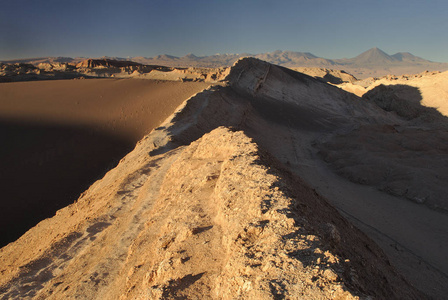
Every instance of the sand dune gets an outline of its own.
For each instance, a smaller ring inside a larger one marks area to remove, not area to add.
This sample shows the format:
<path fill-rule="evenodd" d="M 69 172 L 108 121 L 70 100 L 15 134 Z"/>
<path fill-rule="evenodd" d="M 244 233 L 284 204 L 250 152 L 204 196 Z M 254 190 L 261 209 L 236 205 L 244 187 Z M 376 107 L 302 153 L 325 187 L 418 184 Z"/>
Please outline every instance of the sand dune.
<path fill-rule="evenodd" d="M 0 111 L 0 118 L 7 120 L 49 123 L 53 124 L 89 126 L 119 136 L 124 136 L 131 139 L 135 143 L 172 113 L 177 106 L 190 96 L 210 85 L 206 83 L 185 83 L 170 81 L 133 80 L 94 79 L 92 80 L 61 80 L 57 81 L 5 83 L 0 85 L 0 92 L 2 96 Z"/>
<path fill-rule="evenodd" d="M 91 80 L 72 80 L 6 83 L 0 84 L 0 133 L 2 137 L 0 181 L 0 188 L 3 194 L 0 204 L 0 245 L 13 241 L 43 218 L 50 217 L 59 209 L 71 203 L 95 180 L 100 178 L 128 152 L 132 150 L 136 142 L 170 115 L 185 99 L 209 85 L 201 83 L 166 82 L 146 80 L 122 80 L 95 79 Z"/>

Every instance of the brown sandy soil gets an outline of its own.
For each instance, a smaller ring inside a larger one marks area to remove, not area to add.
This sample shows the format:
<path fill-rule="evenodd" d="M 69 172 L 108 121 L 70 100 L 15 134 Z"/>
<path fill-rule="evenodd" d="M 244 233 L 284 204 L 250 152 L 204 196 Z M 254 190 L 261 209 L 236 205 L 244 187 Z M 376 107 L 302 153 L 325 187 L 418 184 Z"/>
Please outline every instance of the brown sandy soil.
<path fill-rule="evenodd" d="M 31 227 L 44 218 L 52 216 L 57 210 L 71 203 L 89 186 L 111 168 L 128 152 L 132 149 L 140 138 L 157 126 L 167 117 L 187 98 L 209 85 L 203 83 L 138 80 L 91 79 L 93 80 L 71 80 L 5 83 L 0 84 L 0 130 L 2 146 L 0 150 L 0 189 L 2 193 L 0 204 L 0 246 L 13 241 Z"/>
<path fill-rule="evenodd" d="M 85 299 L 243 299 L 303 298 L 310 299 L 420 299 L 424 297 L 404 281 L 390 266 L 381 250 L 357 229 L 353 227 L 301 180 L 276 167 L 276 162 L 264 153 L 241 132 L 232 132 L 224 128 L 218 128 L 187 147 L 179 147 L 161 155 L 147 156 L 154 145 L 151 135 L 140 142 L 134 150 L 100 181 L 96 182 L 77 202 L 59 211 L 57 215 L 40 223 L 17 241 L 0 250 L 0 291 L 3 298 L 42 299 L 76 298 Z"/>

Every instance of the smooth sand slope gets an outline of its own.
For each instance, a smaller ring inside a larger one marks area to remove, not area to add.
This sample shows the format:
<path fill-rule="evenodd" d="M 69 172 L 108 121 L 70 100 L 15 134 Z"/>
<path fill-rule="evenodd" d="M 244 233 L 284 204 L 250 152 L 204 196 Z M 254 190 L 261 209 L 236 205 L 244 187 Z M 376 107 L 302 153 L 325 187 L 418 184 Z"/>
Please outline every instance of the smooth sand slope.
<path fill-rule="evenodd" d="M 113 166 L 128 152 L 133 149 L 137 141 L 168 117 L 185 99 L 205 88 L 207 84 L 190 82 L 186 83 L 165 81 L 137 80 L 94 79 L 90 80 L 70 80 L 6 83 L 0 84 L 0 130 L 2 146 L 0 150 L 0 188 L 2 195 L 0 202 L 0 245 L 13 241 L 43 218 L 52 216 L 56 210 L 65 206 L 72 202 L 97 179 Z"/>
<path fill-rule="evenodd" d="M 97 79 L 87 80 L 67 80 L 32 82 L 5 83 L 0 85 L 1 103 L 0 117 L 6 121 L 31 122 L 36 123 L 61 125 L 86 126 L 137 141 L 159 124 L 168 116 L 173 113 L 174 109 L 187 98 L 207 87 L 207 83 L 188 82 L 184 83 L 172 81 Z"/>

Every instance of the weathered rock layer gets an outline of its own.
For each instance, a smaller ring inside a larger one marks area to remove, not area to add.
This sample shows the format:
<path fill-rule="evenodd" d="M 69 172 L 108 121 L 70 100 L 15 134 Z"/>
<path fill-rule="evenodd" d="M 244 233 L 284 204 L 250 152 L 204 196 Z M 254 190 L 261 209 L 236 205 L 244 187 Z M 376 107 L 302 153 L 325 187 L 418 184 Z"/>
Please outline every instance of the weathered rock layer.
<path fill-rule="evenodd" d="M 275 161 L 259 151 L 258 147 L 242 133 L 219 128 L 188 146 L 175 149 L 161 155 L 147 157 L 148 143 L 142 142 L 117 167 L 96 183 L 74 204 L 59 211 L 55 217 L 43 221 L 17 241 L 1 250 L 1 290 L 3 298 L 14 298 L 151 299 L 181 298 L 250 299 L 271 299 L 276 297 L 324 299 L 344 298 L 348 299 L 366 296 L 417 299 L 421 296 L 401 279 L 389 265 L 384 255 L 370 240 L 344 220 L 310 188 L 290 174 L 274 167 Z"/>

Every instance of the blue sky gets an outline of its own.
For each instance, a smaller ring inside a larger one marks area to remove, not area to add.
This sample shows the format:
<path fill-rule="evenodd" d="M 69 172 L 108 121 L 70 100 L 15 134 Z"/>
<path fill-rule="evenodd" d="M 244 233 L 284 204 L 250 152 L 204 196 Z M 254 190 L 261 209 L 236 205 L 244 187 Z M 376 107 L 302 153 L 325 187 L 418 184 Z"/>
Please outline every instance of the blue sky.
<path fill-rule="evenodd" d="M 336 58 L 353 57 L 372 47 L 378 47 L 390 54 L 406 51 L 433 61 L 448 62 L 448 0 L 430 0 L 424 1 L 404 0 L 331 0 L 286 1 L 248 0 L 122 0 L 0 0 L 0 60 L 19 58 L 53 56 L 83 56 L 87 57 L 116 56 L 124 57 L 141 56 L 151 57 L 160 54 L 169 54 L 177 56 L 193 53 L 199 56 L 220 53 L 257 53 L 284 50 L 307 52 L 326 58 Z"/>

